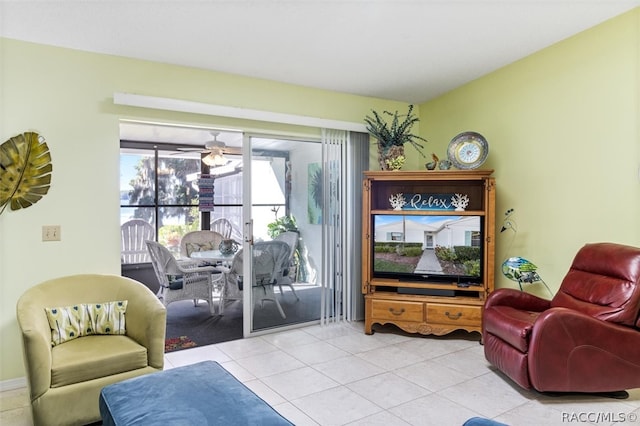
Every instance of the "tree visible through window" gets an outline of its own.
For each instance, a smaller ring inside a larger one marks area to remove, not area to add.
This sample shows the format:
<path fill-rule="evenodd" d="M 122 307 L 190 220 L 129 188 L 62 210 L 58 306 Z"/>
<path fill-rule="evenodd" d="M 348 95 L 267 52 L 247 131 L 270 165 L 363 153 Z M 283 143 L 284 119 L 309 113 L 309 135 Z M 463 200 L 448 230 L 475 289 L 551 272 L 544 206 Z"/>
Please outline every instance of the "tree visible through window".
<path fill-rule="evenodd" d="M 174 252 L 178 253 L 180 239 L 185 233 L 199 228 L 200 215 L 198 209 L 198 192 L 197 181 L 201 162 L 199 156 L 191 153 L 182 153 L 171 147 L 164 147 L 160 145 L 151 145 L 147 149 L 135 143 L 131 148 L 124 141 L 121 145 L 121 177 L 120 181 L 121 201 L 121 224 L 131 219 L 142 219 L 154 226 L 157 240 Z"/>

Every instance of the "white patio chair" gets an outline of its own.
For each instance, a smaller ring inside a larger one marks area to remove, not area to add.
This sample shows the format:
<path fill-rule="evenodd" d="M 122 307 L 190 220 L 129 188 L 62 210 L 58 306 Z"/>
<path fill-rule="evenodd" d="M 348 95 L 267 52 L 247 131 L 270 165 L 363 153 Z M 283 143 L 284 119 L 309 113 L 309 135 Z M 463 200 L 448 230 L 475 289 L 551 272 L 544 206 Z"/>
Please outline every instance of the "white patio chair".
<path fill-rule="evenodd" d="M 282 241 L 273 241 L 256 242 L 253 246 L 253 269 L 255 278 L 251 284 L 254 306 L 259 301 L 262 308 L 265 300 L 274 302 L 282 318 L 287 318 L 274 292 L 274 287 L 277 283 L 278 278 L 282 276 L 282 270 L 286 267 L 289 257 L 290 248 L 288 244 Z M 225 301 L 236 299 L 241 299 L 241 292 L 248 281 L 243 278 L 243 250 L 241 249 L 236 254 L 229 270 L 226 274 L 225 283 Z"/>
<path fill-rule="evenodd" d="M 121 225 L 121 263 L 126 264 L 150 262 L 149 255 L 145 244 L 146 240 L 155 240 L 155 230 L 151 224 L 141 219 L 132 219 Z"/>
<path fill-rule="evenodd" d="M 198 261 L 177 261 L 166 247 L 154 241 L 147 241 L 146 243 L 156 275 L 160 285 L 157 295 L 166 307 L 172 302 L 182 300 L 193 300 L 197 307 L 197 300 L 206 300 L 212 315 L 216 312 L 213 300 L 214 290 L 220 293 L 219 307 L 223 306 L 224 293 L 221 287 L 223 275 L 220 271 L 211 266 L 198 266 Z"/>
<path fill-rule="evenodd" d="M 299 237 L 299 233 L 295 231 L 285 231 L 276 236 L 274 240 L 279 241 L 283 241 L 287 243 L 290 249 L 288 258 L 286 262 L 285 266 L 282 270 L 282 275 L 276 278 L 280 293 L 283 294 L 282 285 L 286 285 L 290 287 L 297 301 L 299 298 L 296 293 L 293 284 L 295 281 L 295 273 L 294 256 L 297 248 Z"/>
<path fill-rule="evenodd" d="M 219 218 L 212 221 L 210 227 L 211 230 L 217 232 L 222 235 L 224 239 L 230 239 L 233 231 L 233 227 L 231 223 L 228 219 L 224 218 Z"/>

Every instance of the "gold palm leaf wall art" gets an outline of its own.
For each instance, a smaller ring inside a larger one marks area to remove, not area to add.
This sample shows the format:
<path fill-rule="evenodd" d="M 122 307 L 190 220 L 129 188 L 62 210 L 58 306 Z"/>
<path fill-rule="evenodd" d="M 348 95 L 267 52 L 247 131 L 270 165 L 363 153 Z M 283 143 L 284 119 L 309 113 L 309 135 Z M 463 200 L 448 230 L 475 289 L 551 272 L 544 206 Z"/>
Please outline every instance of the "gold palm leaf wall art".
<path fill-rule="evenodd" d="M 12 211 L 28 207 L 39 201 L 48 191 L 50 186 L 52 168 L 50 151 L 43 137 L 34 132 L 26 132 L 8 139 L 0 147 L 0 215 L 9 205 Z"/>

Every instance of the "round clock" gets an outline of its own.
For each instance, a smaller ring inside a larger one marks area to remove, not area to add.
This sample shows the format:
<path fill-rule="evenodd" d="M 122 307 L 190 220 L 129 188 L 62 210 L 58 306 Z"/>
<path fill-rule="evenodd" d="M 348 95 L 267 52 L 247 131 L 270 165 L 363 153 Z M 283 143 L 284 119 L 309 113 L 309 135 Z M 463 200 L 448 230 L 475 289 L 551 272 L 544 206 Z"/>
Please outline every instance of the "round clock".
<path fill-rule="evenodd" d="M 488 144 L 485 138 L 478 133 L 469 131 L 458 134 L 453 138 L 449 144 L 447 152 L 448 158 L 455 167 L 459 169 L 474 169 L 479 167 L 486 160 L 488 153 Z"/>

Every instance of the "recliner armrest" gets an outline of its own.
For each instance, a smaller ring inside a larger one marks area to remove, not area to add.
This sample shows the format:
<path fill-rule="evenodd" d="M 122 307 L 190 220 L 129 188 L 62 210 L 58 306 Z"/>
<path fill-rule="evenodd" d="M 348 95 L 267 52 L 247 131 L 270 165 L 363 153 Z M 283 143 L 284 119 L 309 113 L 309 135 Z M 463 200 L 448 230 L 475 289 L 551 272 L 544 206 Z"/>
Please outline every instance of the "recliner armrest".
<path fill-rule="evenodd" d="M 551 301 L 539 297 L 534 295 L 513 289 L 507 288 L 501 288 L 489 294 L 484 306 L 485 309 L 495 306 L 502 305 L 509 306 L 515 309 L 537 312 L 541 312 L 550 308 Z"/>
<path fill-rule="evenodd" d="M 529 348 L 529 370 L 531 383 L 538 391 L 570 391 L 593 392 L 612 391 L 640 387 L 640 331 L 635 328 L 600 320 L 574 310 L 559 307 L 550 309 L 540 314 L 533 328 Z M 603 365 L 607 366 L 606 374 L 594 375 L 593 372 L 598 370 Z"/>

